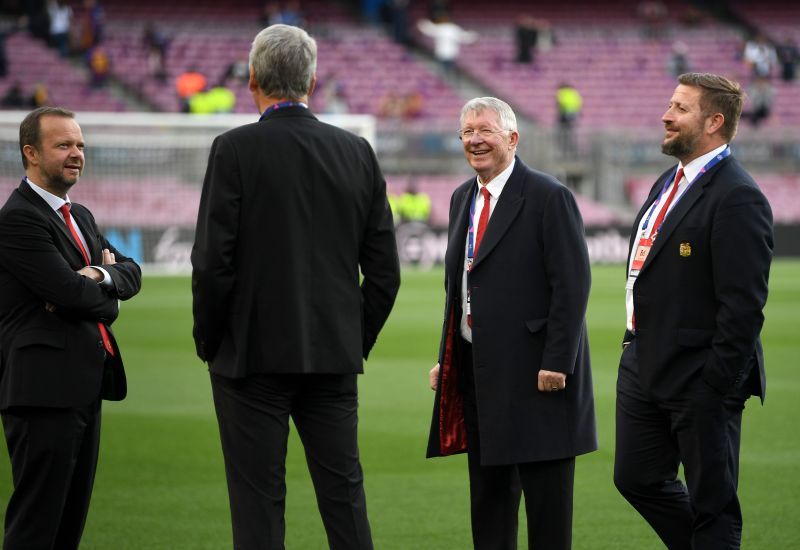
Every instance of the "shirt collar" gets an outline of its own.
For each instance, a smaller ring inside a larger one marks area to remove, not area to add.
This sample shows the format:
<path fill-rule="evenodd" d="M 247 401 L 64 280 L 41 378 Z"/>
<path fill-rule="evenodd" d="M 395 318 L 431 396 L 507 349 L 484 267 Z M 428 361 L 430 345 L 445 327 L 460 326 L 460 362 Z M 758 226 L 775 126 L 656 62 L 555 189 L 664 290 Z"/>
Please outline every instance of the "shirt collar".
<path fill-rule="evenodd" d="M 66 200 L 47 191 L 31 181 L 27 176 L 25 180 L 33 191 L 37 193 L 54 211 L 58 211 L 63 205 L 70 202 L 68 196 L 67 196 Z"/>
<path fill-rule="evenodd" d="M 707 163 L 717 155 L 724 151 L 728 144 L 723 144 L 723 145 L 691 161 L 685 166 L 683 166 L 684 172 L 687 182 L 693 182 Z"/>
<path fill-rule="evenodd" d="M 486 185 L 487 189 L 492 197 L 498 198 L 513 171 L 516 161 L 515 157 L 506 169 L 505 169 L 488 183 Z M 477 183 L 480 189 L 482 185 L 480 176 L 477 176 Z"/>

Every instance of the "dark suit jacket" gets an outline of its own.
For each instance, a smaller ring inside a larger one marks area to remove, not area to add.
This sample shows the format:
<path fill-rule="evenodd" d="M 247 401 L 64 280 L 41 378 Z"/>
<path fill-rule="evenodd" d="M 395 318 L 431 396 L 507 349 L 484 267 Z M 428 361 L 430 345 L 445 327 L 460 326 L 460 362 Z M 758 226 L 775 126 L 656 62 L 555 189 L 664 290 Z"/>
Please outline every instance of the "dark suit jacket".
<path fill-rule="evenodd" d="M 97 325 L 98 320 L 110 326 L 118 314 L 118 299 L 125 300 L 139 292 L 142 274 L 138 265 L 114 248 L 99 231 L 89 210 L 73 202 L 71 212 L 86 240 L 93 266 L 102 264 L 102 248 L 107 248 L 116 254 L 116 265 L 103 265 L 111 276 L 113 288 L 106 291 L 95 282 L 77 273 L 84 264 L 83 256 L 73 240 L 65 223 L 53 209 L 24 182 L 13 192 L 0 213 L 0 410 L 15 405 L 61 407 L 78 407 L 88 404 L 99 397 L 117 400 L 125 398 L 126 380 L 120 353 L 110 329 L 109 333 L 117 353 L 107 359 Z M 45 303 L 56 305 L 56 312 L 46 312 Z"/>
<path fill-rule="evenodd" d="M 304 107 L 289 107 L 272 111 L 264 120 L 229 131 L 214 139 L 203 188 L 192 260 L 194 335 L 199 358 L 209 362 L 212 373 L 238 379 L 252 373 L 362 373 L 362 358 L 366 358 L 390 312 L 399 286 L 399 265 L 392 218 L 386 195 L 385 183 L 374 153 L 366 140 L 318 120 Z"/>
<path fill-rule="evenodd" d="M 675 398 L 699 375 L 721 393 L 726 394 L 746 383 L 753 394 L 765 397 L 765 373 L 760 337 L 773 245 L 771 209 L 766 199 L 750 176 L 733 157 L 728 157 L 697 178 L 667 216 L 634 285 L 633 294 L 636 323 L 636 347 L 640 380 L 645 390 L 660 399 Z M 630 244 L 631 252 L 638 241 L 636 231 L 641 219 L 666 181 L 675 171 L 674 165 L 658 179 L 634 224 Z"/>
<path fill-rule="evenodd" d="M 492 214 L 467 282 L 471 289 L 473 356 L 482 465 L 511 464 L 571 457 L 597 449 L 588 339 L 584 319 L 590 287 L 590 269 L 581 216 L 571 193 L 553 177 L 528 168 L 518 159 Z M 454 363 L 453 342 L 459 335 L 461 283 L 470 204 L 476 189 L 476 178 L 469 179 L 452 194 L 446 265 L 446 305 L 439 360 L 441 366 L 427 456 L 452 454 L 466 449 L 461 398 L 457 383 L 458 369 Z M 537 388 L 539 369 L 567 373 L 566 391 L 540 393 Z"/>

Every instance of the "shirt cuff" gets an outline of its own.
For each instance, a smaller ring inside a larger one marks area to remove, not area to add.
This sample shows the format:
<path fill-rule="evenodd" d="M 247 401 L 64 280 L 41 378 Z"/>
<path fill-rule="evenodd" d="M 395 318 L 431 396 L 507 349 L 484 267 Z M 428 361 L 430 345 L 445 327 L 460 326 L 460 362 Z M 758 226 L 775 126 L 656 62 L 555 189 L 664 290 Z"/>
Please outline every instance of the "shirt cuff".
<path fill-rule="evenodd" d="M 109 273 L 103 268 L 99 266 L 91 266 L 91 267 L 100 271 L 104 276 L 103 280 L 97 283 L 102 287 L 106 289 L 109 289 L 113 287 L 112 281 Z"/>

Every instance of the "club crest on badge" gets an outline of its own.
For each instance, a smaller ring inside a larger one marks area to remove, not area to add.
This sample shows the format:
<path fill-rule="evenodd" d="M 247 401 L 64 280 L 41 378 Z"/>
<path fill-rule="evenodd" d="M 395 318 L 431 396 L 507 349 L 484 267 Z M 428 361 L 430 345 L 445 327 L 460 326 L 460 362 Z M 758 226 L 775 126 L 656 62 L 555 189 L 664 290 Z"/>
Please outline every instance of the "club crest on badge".
<path fill-rule="evenodd" d="M 679 253 L 681 257 L 687 257 L 691 256 L 692 251 L 691 244 L 687 242 L 682 242 L 679 246 Z"/>

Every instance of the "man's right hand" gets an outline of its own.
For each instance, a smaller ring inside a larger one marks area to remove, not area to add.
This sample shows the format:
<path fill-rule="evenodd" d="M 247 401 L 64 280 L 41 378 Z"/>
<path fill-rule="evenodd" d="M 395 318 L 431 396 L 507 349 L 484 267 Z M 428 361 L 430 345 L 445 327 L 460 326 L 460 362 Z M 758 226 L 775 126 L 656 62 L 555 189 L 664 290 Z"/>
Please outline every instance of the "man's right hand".
<path fill-rule="evenodd" d="M 438 363 L 429 371 L 429 380 L 430 386 L 433 391 L 436 391 L 438 386 L 438 380 L 439 376 L 440 364 Z"/>

